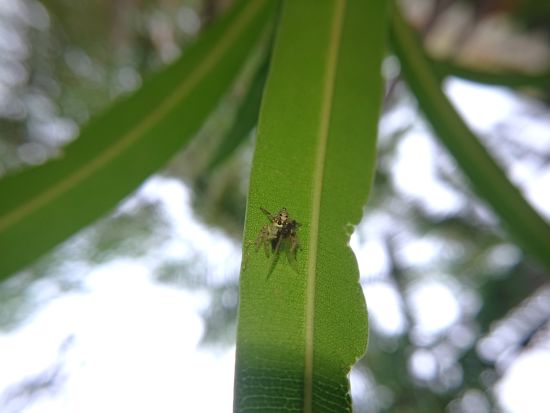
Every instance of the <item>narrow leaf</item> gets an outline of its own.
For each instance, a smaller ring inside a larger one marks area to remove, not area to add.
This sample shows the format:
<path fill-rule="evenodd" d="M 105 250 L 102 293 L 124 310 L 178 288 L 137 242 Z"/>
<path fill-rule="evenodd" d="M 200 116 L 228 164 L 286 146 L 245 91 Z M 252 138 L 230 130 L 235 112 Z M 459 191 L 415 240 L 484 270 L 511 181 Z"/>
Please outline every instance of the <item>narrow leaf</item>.
<path fill-rule="evenodd" d="M 251 2 L 239 2 L 224 18 L 201 35 L 197 43 L 186 51 L 181 59 L 152 78 L 135 94 L 121 101 L 87 125 L 77 140 L 65 148 L 63 156 L 44 165 L 4 178 L 0 182 L 0 281 L 106 212 L 138 186 L 146 177 L 163 166 L 174 153 L 188 142 L 228 88 L 264 29 L 276 3 L 270 0 L 258 0 Z"/>
<path fill-rule="evenodd" d="M 347 244 L 353 227 L 360 219 L 371 183 L 374 163 L 376 132 L 382 92 L 380 69 L 385 37 L 385 1 L 337 0 L 328 2 L 288 1 L 284 4 L 261 110 L 248 200 L 241 277 L 234 409 L 238 412 L 349 412 L 351 408 L 347 375 L 352 365 L 365 352 L 367 341 L 367 315 L 356 260 Z M 277 231 L 277 220 L 273 225 L 262 211 L 262 207 L 274 214 L 285 206 L 290 214 L 289 222 L 297 221 L 296 230 L 300 248 L 292 255 L 292 227 L 280 225 L 287 232 L 274 242 L 260 230 L 266 225 L 267 233 Z M 264 246 L 271 255 L 268 259 L 264 253 Z"/>
<path fill-rule="evenodd" d="M 480 196 L 486 200 L 508 228 L 510 232 L 526 250 L 540 261 L 546 268 L 550 269 L 550 227 L 541 216 L 537 214 L 515 186 L 509 181 L 503 171 L 457 113 L 441 89 L 438 78 L 430 64 L 415 34 L 396 10 L 393 14 L 391 29 L 393 47 L 401 63 L 402 71 L 409 86 L 415 95 L 424 113 L 441 141 L 453 156 Z"/>
<path fill-rule="evenodd" d="M 550 89 L 550 70 L 542 71 L 534 73 L 523 73 L 515 71 L 505 70 L 497 70 L 491 71 L 467 67 L 448 60 L 440 60 L 431 58 L 431 64 L 440 77 L 450 76 L 454 76 L 480 83 L 518 88 L 527 87 L 542 89 L 542 91 L 546 91 Z"/>
<path fill-rule="evenodd" d="M 258 118 L 260 104 L 269 65 L 269 59 L 266 57 L 263 63 L 258 70 L 239 108 L 232 126 L 224 136 L 217 149 L 206 168 L 206 172 L 209 173 L 226 161 L 245 140 L 255 126 Z"/>

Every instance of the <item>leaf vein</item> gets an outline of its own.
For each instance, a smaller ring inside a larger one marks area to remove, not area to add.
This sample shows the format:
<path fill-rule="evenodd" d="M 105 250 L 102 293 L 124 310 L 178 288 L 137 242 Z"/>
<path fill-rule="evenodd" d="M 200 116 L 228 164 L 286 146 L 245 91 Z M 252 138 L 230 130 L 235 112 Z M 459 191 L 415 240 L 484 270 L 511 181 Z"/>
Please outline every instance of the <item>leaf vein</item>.
<path fill-rule="evenodd" d="M 326 60 L 326 68 L 323 83 L 323 97 L 321 105 L 318 134 L 318 139 L 313 178 L 311 221 L 309 239 L 309 250 L 307 268 L 305 321 L 305 352 L 304 375 L 304 412 L 311 412 L 313 408 L 313 365 L 315 297 L 316 265 L 317 261 L 321 198 L 326 152 L 329 130 L 338 55 L 341 37 L 346 0 L 337 0 L 335 4 Z"/>

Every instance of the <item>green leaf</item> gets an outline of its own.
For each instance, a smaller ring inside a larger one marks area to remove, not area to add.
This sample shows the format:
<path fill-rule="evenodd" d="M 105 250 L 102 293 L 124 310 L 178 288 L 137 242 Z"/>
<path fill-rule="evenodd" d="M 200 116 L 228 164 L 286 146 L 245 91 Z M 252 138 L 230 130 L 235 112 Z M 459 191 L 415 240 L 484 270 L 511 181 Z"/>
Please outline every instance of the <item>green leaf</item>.
<path fill-rule="evenodd" d="M 244 240 L 243 261 L 247 264 L 241 272 L 234 409 L 239 412 L 295 411 L 306 412 L 338 412 L 351 410 L 348 375 L 351 366 L 365 352 L 367 341 L 367 315 L 355 257 L 347 244 L 354 225 L 359 222 L 370 188 L 374 166 L 376 133 L 382 93 L 380 66 L 384 48 L 386 21 L 386 3 L 381 1 L 338 0 L 329 2 L 287 1 L 283 9 L 261 110 L 248 201 Z M 266 258 L 262 246 L 257 253 L 254 243 L 262 227 L 270 223 L 259 207 L 275 213 L 284 206 L 301 225 L 297 231 L 301 248 L 296 255 L 296 265 L 290 265 L 282 250 L 280 258 Z"/>
<path fill-rule="evenodd" d="M 121 101 L 89 123 L 83 130 L 79 138 L 65 148 L 63 156 L 44 165 L 5 178 L 0 181 L 0 280 L 27 264 L 112 208 L 151 174 L 163 166 L 196 132 L 235 78 L 251 50 L 256 44 L 274 11 L 276 2 L 269 0 L 259 0 L 250 2 L 239 2 L 223 19 L 203 33 L 195 45 L 188 48 L 181 59 L 147 81 L 137 93 Z"/>
<path fill-rule="evenodd" d="M 400 61 L 404 76 L 409 86 L 415 95 L 424 113 L 441 141 L 445 145 L 480 196 L 486 200 L 524 249 L 538 259 L 546 268 L 550 269 L 550 227 L 541 216 L 537 214 L 517 189 L 507 178 L 503 171 L 456 112 L 441 89 L 439 81 L 415 34 L 396 10 L 392 17 L 391 31 L 392 45 Z"/>
<path fill-rule="evenodd" d="M 269 59 L 265 58 L 264 62 L 260 66 L 239 108 L 232 126 L 224 136 L 217 149 L 206 168 L 206 172 L 210 173 L 215 169 L 225 162 L 246 139 L 256 124 L 258 117 L 260 104 L 269 65 Z"/>
<path fill-rule="evenodd" d="M 498 70 L 490 71 L 467 67 L 448 60 L 440 60 L 431 58 L 431 65 L 440 77 L 450 76 L 454 76 L 480 83 L 503 86 L 514 88 L 530 87 L 540 89 L 543 91 L 550 89 L 550 70 L 533 73 L 521 73 L 516 71 L 504 70 Z"/>

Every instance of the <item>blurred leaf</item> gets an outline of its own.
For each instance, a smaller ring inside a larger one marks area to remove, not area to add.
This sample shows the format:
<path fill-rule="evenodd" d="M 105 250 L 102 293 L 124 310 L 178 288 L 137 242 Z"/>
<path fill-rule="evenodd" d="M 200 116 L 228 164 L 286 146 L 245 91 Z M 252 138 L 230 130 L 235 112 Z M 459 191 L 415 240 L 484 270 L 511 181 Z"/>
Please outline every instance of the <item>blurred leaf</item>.
<path fill-rule="evenodd" d="M 204 33 L 196 44 L 188 48 L 182 58 L 146 82 L 137 93 L 121 101 L 89 123 L 76 141 L 66 147 L 63 156 L 44 165 L 9 176 L 0 181 L 0 255 L 0 280 L 27 264 L 112 208 L 152 173 L 162 167 L 171 156 L 189 141 L 235 78 L 250 51 L 256 44 L 274 10 L 275 1 L 262 0 L 251 2 L 240 2 L 221 20 Z"/>
<path fill-rule="evenodd" d="M 442 77 L 449 76 L 454 76 L 480 83 L 495 85 L 505 86 L 513 88 L 530 87 L 540 89 L 544 91 L 550 89 L 550 70 L 534 73 L 523 73 L 512 71 L 499 70 L 492 71 L 466 67 L 448 60 L 443 60 L 431 59 L 431 64 L 438 75 Z"/>
<path fill-rule="evenodd" d="M 241 272 L 234 409 L 238 412 L 283 411 L 326 412 L 350 411 L 348 374 L 351 366 L 365 351 L 367 342 L 367 317 L 363 293 L 359 283 L 357 263 L 347 243 L 354 225 L 360 220 L 371 184 L 375 154 L 376 133 L 382 93 L 380 65 L 384 49 L 386 18 L 385 2 L 368 2 L 354 0 L 326 2 L 285 2 L 259 119 L 257 146 L 253 163 L 246 218 L 243 259 L 247 267 Z M 282 256 L 265 257 L 263 250 L 256 253 L 253 245 L 263 225 L 269 223 L 259 207 L 275 212 L 286 206 L 291 217 L 301 223 L 298 233 L 301 247 L 298 251 L 296 269 Z"/>
<path fill-rule="evenodd" d="M 488 202 L 523 248 L 539 260 L 546 268 L 550 269 L 550 227 L 523 198 L 519 191 L 507 178 L 502 170 L 457 113 L 441 89 L 438 78 L 414 33 L 396 10 L 393 14 L 391 29 L 392 46 L 401 63 L 403 73 L 408 84 L 415 95 L 424 113 L 441 141 L 451 153 L 480 196 Z"/>
<path fill-rule="evenodd" d="M 266 57 L 263 63 L 257 72 L 240 106 L 232 126 L 224 136 L 222 141 L 215 152 L 206 168 L 207 173 L 211 172 L 228 159 L 240 145 L 247 138 L 257 122 L 261 99 L 269 65 L 269 59 Z"/>

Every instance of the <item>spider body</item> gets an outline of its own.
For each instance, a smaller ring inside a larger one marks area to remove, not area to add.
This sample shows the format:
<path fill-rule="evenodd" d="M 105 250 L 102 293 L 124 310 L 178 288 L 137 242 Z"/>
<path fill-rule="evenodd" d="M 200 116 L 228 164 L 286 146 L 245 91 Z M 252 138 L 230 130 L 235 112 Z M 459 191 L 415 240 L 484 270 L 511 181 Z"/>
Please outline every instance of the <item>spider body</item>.
<path fill-rule="evenodd" d="M 265 209 L 260 207 L 261 211 L 265 214 L 270 221 L 270 224 L 265 225 L 260 232 L 256 241 L 256 249 L 258 250 L 261 244 L 263 245 L 267 255 L 269 258 L 270 253 L 268 244 L 270 244 L 272 253 L 277 254 L 279 251 L 283 242 L 289 241 L 290 244 L 288 252 L 295 258 L 295 254 L 298 247 L 297 229 L 301 224 L 295 220 L 290 218 L 287 209 L 285 208 L 280 209 L 278 213 L 273 215 Z"/>
<path fill-rule="evenodd" d="M 268 275 L 272 272 L 282 249 L 286 252 L 287 258 L 292 267 L 297 271 L 296 266 L 296 254 L 299 246 L 297 230 L 302 225 L 290 217 L 286 208 L 281 208 L 276 214 L 272 214 L 261 206 L 260 209 L 268 219 L 269 223 L 263 226 L 258 235 L 255 241 L 249 241 L 254 244 L 257 252 L 262 246 L 268 259 L 273 253 L 273 260 Z M 246 254 L 243 264 L 243 270 L 245 269 L 245 265 L 248 258 L 248 254 Z"/>

